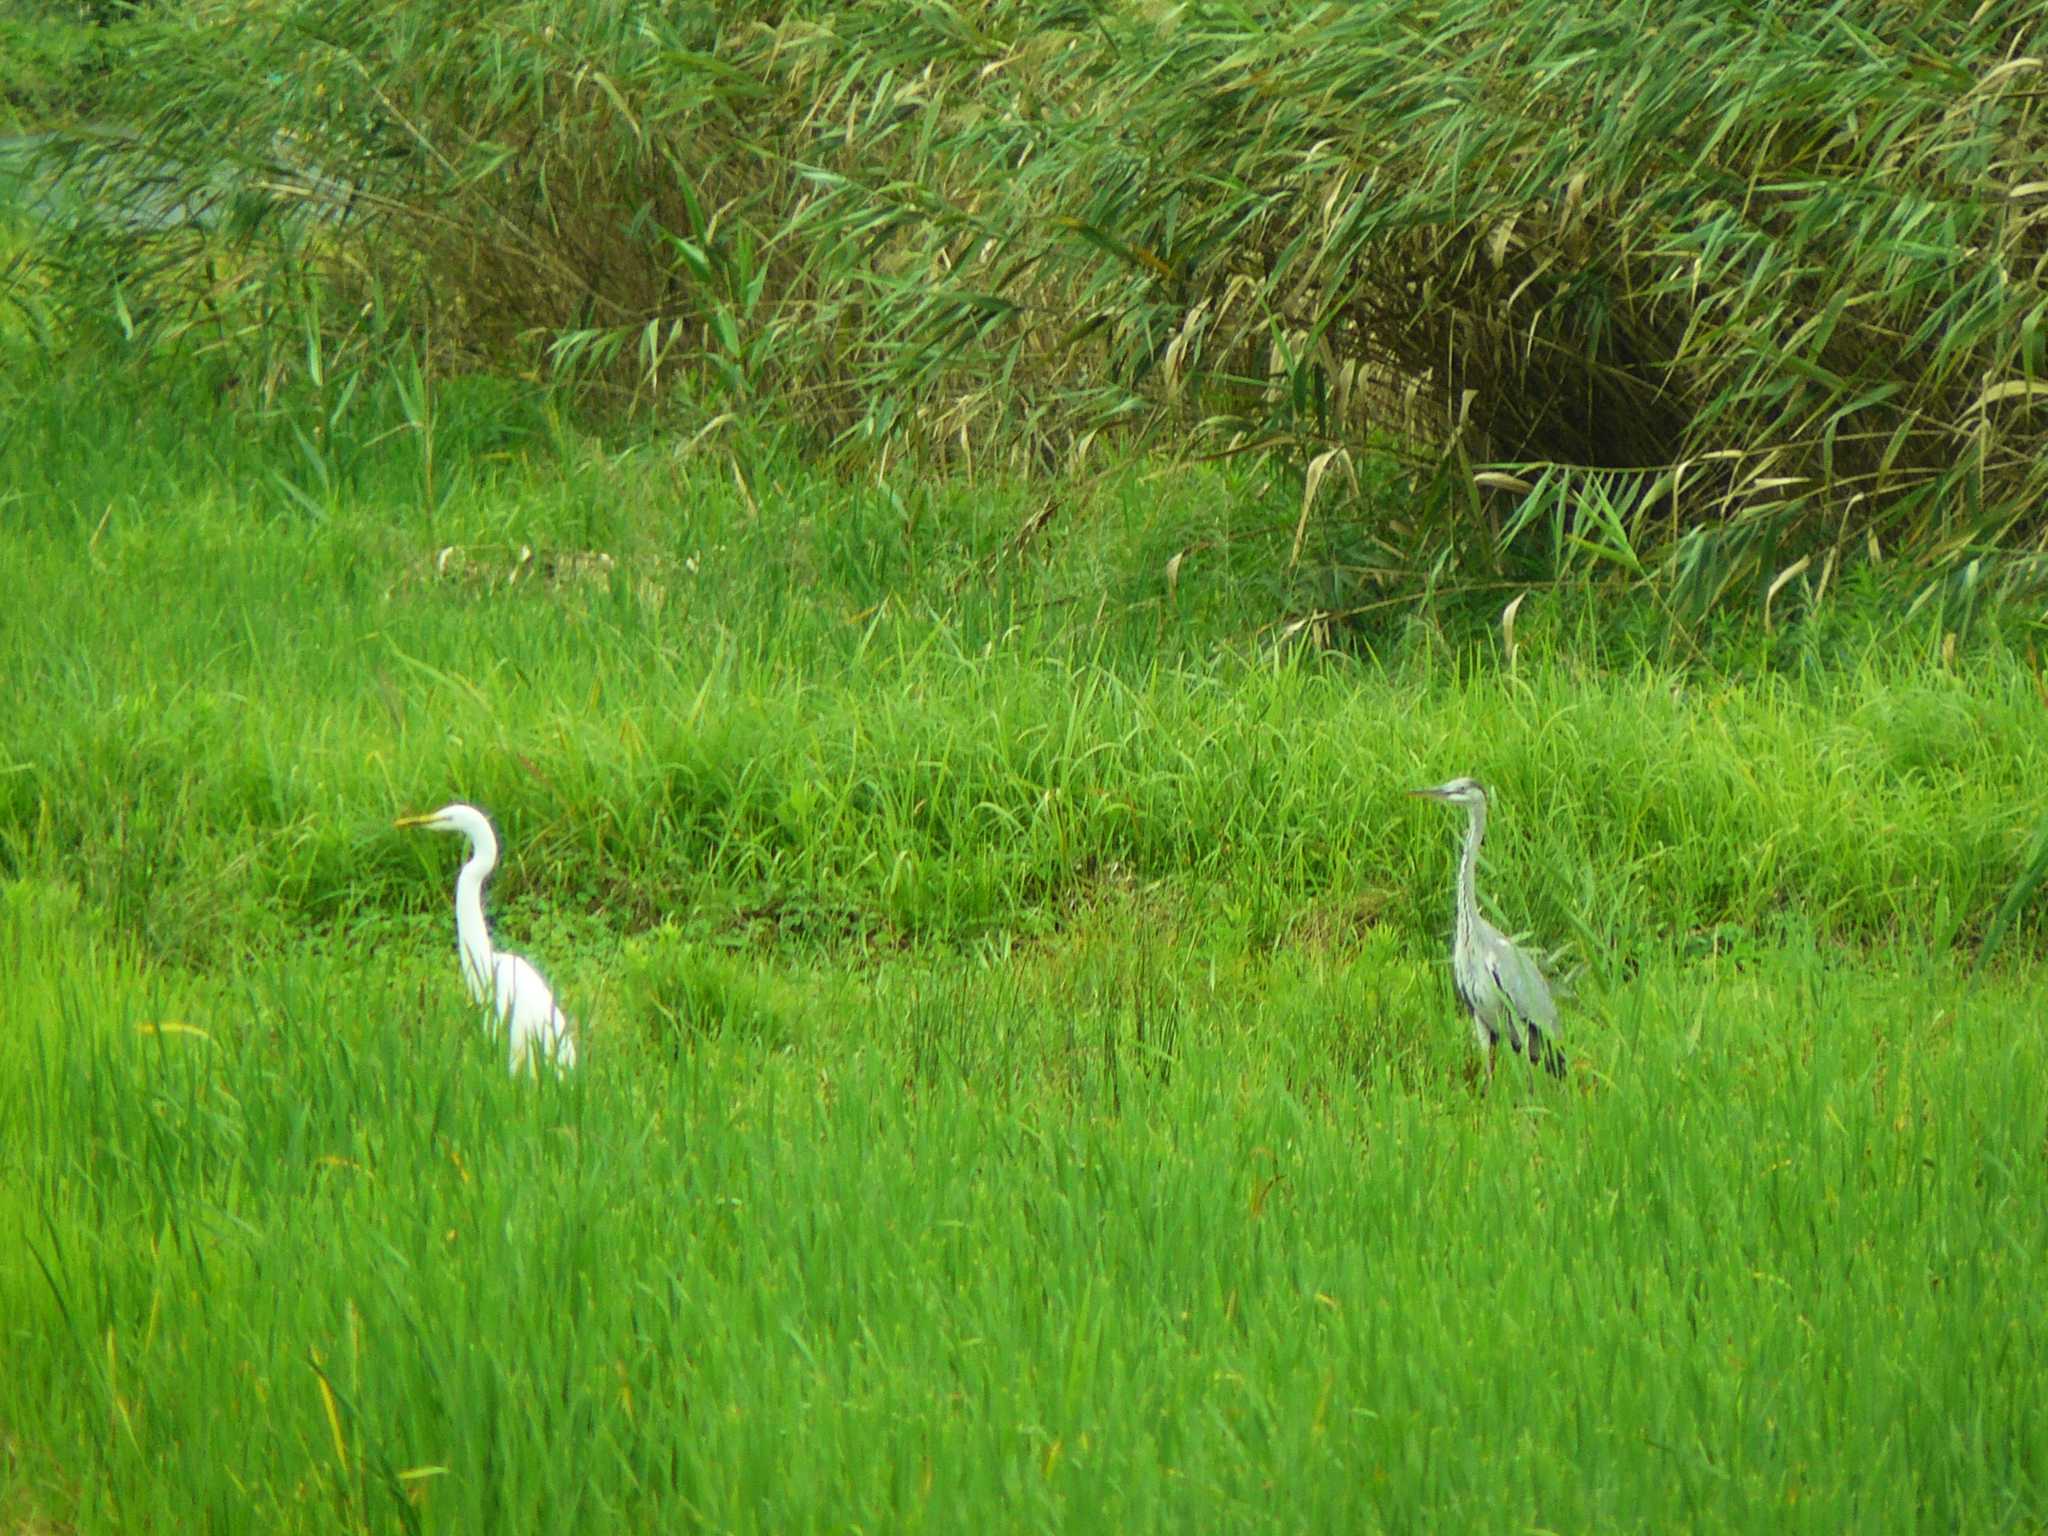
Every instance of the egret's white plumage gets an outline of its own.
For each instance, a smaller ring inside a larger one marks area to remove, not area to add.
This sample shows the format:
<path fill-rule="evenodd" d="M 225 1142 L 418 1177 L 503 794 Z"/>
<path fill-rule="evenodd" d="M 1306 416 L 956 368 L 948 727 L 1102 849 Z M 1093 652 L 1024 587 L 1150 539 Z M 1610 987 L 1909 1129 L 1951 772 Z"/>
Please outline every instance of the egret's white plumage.
<path fill-rule="evenodd" d="M 509 1064 L 513 1072 L 547 1061 L 563 1069 L 575 1065 L 576 1051 L 571 1027 L 539 972 L 521 956 L 494 949 L 483 914 L 482 890 L 498 859 L 498 841 L 486 814 L 472 806 L 456 802 L 427 815 L 400 817 L 396 826 L 462 834 L 468 839 L 470 852 L 457 878 L 455 904 L 460 963 L 465 983 L 474 1001 L 487 1008 L 506 1029 L 509 1037 Z"/>
<path fill-rule="evenodd" d="M 1468 813 L 1468 826 L 1458 869 L 1452 953 L 1454 985 L 1471 1017 L 1491 1081 L 1494 1045 L 1504 1034 L 1511 1047 L 1559 1076 L 1564 1070 L 1556 1004 L 1536 961 L 1479 914 L 1476 893 L 1476 863 L 1488 806 L 1485 792 L 1476 780 L 1463 777 L 1409 793 L 1464 806 Z"/>

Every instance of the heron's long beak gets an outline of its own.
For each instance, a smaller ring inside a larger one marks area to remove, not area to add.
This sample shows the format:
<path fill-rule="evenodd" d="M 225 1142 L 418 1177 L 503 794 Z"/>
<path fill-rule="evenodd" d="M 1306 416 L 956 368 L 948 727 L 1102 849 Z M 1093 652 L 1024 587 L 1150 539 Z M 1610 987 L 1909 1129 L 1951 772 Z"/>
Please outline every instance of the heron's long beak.
<path fill-rule="evenodd" d="M 393 823 L 395 829 L 410 829 L 430 827 L 434 824 L 434 816 L 430 814 L 403 815 Z"/>
<path fill-rule="evenodd" d="M 1429 787 L 1427 788 L 1416 788 L 1406 791 L 1409 795 L 1417 797 L 1434 798 L 1442 799 L 1447 797 L 1441 787 Z"/>

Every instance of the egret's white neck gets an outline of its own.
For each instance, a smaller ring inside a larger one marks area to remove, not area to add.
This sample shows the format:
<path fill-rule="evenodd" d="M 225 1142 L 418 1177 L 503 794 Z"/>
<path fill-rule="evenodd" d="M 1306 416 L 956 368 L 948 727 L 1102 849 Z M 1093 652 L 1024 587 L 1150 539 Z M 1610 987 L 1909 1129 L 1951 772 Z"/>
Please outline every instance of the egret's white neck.
<path fill-rule="evenodd" d="M 1461 939 L 1476 927 L 1478 916 L 1476 896 L 1476 863 L 1485 825 L 1485 801 L 1475 800 L 1468 805 L 1468 827 L 1459 866 L 1455 897 L 1457 930 Z"/>
<path fill-rule="evenodd" d="M 492 999 L 493 952 L 483 912 L 482 893 L 484 884 L 495 867 L 498 849 L 487 825 L 470 833 L 471 853 L 458 875 L 455 903 L 459 947 L 464 978 L 475 1001 L 488 1005 Z"/>

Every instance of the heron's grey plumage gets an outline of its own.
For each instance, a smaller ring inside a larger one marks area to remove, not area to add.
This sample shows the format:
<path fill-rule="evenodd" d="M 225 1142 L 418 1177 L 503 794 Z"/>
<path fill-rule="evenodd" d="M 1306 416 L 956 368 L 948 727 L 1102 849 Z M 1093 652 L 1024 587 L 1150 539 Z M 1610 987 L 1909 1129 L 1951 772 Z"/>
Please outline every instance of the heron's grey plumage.
<path fill-rule="evenodd" d="M 1479 914 L 1476 892 L 1476 864 L 1485 824 L 1487 801 L 1483 788 L 1469 777 L 1411 793 L 1465 806 L 1469 822 L 1458 867 L 1452 951 L 1454 985 L 1471 1018 L 1491 1079 L 1494 1045 L 1504 1037 L 1511 1048 L 1560 1076 L 1564 1070 L 1556 1005 L 1542 973 L 1533 958 Z"/>

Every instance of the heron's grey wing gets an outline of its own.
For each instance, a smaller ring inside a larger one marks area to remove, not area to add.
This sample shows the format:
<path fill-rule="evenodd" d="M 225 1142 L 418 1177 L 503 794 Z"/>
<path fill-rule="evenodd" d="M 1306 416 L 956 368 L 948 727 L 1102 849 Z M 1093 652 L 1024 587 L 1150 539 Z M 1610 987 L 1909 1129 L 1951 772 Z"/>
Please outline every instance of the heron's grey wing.
<path fill-rule="evenodd" d="M 1520 1018 L 1542 1030 L 1548 1037 L 1555 1038 L 1558 1021 L 1556 1005 L 1547 983 L 1533 960 L 1521 949 L 1510 946 L 1494 959 L 1491 969 L 1495 982 Z"/>
<path fill-rule="evenodd" d="M 1483 948 L 1484 973 L 1501 1005 L 1521 1024 L 1534 1026 L 1552 1043 L 1558 1038 L 1558 1013 L 1548 985 L 1532 958 L 1490 924 L 1482 924 L 1479 935 Z M 1520 1028 L 1513 1032 L 1519 1038 Z"/>
<path fill-rule="evenodd" d="M 1504 1030 L 1495 1025 L 1495 1034 L 1506 1033 L 1510 1046 L 1555 1075 L 1562 1076 L 1567 1068 L 1558 1037 L 1556 1006 L 1547 984 L 1532 958 L 1488 924 L 1480 932 L 1482 980 L 1496 1015 L 1505 1013 Z"/>

